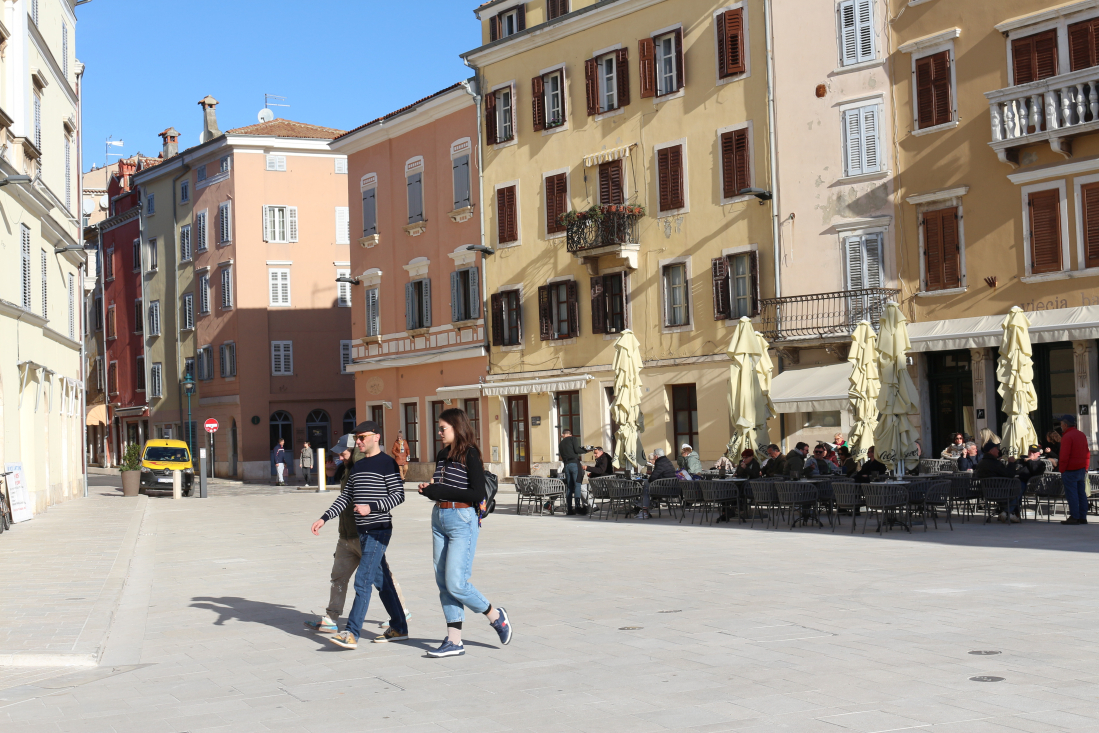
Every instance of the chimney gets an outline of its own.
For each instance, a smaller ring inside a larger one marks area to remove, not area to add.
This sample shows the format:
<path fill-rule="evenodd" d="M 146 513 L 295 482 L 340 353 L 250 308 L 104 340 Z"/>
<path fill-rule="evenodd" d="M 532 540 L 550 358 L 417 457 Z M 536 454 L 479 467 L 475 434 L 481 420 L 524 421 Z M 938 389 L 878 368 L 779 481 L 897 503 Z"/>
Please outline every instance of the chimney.
<path fill-rule="evenodd" d="M 203 108 L 204 116 L 204 128 L 200 142 L 206 142 L 213 139 L 221 134 L 217 124 L 215 107 L 219 102 L 209 95 L 197 103 Z"/>
<path fill-rule="evenodd" d="M 172 127 L 158 134 L 163 139 L 162 158 L 166 159 L 176 155 L 178 152 L 178 142 L 179 132 Z"/>

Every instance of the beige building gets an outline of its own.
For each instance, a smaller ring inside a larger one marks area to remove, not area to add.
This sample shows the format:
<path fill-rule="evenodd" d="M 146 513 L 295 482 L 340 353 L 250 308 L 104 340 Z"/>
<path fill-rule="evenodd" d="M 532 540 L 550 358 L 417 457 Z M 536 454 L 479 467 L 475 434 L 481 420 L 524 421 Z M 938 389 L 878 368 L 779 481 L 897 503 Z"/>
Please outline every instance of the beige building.
<path fill-rule="evenodd" d="M 561 429 L 568 427 L 586 443 L 612 448 L 613 344 L 624 329 L 632 330 L 641 342 L 645 449 L 668 449 L 689 442 L 707 462 L 722 454 L 730 437 L 728 359 L 724 352 L 740 316 L 761 322 L 761 302 L 776 295 L 767 92 L 768 73 L 765 4 L 762 0 L 639 0 L 559 2 L 496 0 L 477 7 L 484 45 L 462 55 L 475 70 L 481 95 L 484 242 L 496 250 L 485 262 L 491 322 L 490 373 L 485 384 L 491 458 L 509 475 L 542 472 L 556 461 Z"/>

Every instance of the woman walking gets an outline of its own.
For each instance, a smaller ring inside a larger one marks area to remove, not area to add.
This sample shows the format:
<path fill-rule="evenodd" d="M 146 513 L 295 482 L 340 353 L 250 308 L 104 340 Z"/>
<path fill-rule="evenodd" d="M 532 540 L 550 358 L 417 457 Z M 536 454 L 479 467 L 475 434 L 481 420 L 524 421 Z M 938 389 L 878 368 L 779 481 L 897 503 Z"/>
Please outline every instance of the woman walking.
<path fill-rule="evenodd" d="M 432 657 L 458 656 L 465 653 L 461 638 L 465 607 L 485 615 L 505 646 L 511 641 L 512 631 L 506 611 L 489 603 L 469 581 L 479 532 L 481 514 L 486 500 L 483 462 L 472 427 L 464 410 L 453 408 L 444 411 L 438 419 L 438 432 L 444 445 L 436 457 L 436 468 L 432 482 L 419 484 L 420 493 L 436 502 L 432 515 L 432 525 L 435 575 L 447 626 L 447 636 L 437 650 L 427 652 Z"/>

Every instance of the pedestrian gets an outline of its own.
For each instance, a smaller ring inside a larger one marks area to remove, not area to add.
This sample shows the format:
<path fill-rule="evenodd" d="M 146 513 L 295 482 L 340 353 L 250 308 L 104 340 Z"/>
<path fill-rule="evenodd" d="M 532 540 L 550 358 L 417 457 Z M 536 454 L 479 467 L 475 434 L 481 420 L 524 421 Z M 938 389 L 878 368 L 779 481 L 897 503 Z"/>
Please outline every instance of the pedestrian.
<path fill-rule="evenodd" d="M 407 472 L 407 467 L 410 457 L 409 443 L 405 440 L 402 431 L 398 431 L 396 438 L 392 446 L 392 456 L 398 465 L 401 479 L 404 482 Z"/>
<path fill-rule="evenodd" d="M 1061 437 L 1058 462 L 1058 468 L 1061 474 L 1066 500 L 1069 506 L 1070 517 L 1060 523 L 1071 525 L 1088 523 L 1087 516 L 1089 505 L 1087 494 L 1087 472 L 1090 462 L 1090 450 L 1086 436 L 1076 428 L 1077 420 L 1075 415 L 1067 414 L 1060 417 Z"/>
<path fill-rule="evenodd" d="M 447 627 L 447 635 L 437 649 L 427 652 L 432 658 L 464 655 L 465 649 L 461 639 L 465 608 L 485 615 L 504 646 L 511 642 L 512 630 L 507 613 L 502 607 L 494 607 L 470 582 L 482 514 L 486 504 L 485 476 L 482 457 L 476 443 L 476 435 L 464 410 L 452 408 L 442 412 L 438 419 L 438 433 L 444 446 L 437 455 L 435 473 L 431 482 L 419 484 L 419 493 L 436 502 L 432 512 L 433 558 L 436 581 Z"/>
<path fill-rule="evenodd" d="M 558 447 L 558 453 L 563 463 L 564 478 L 566 486 L 567 508 L 567 515 L 585 514 L 581 492 L 583 467 L 580 461 L 582 454 L 592 450 L 582 445 L 579 438 L 574 436 L 569 428 L 564 428 L 561 432 L 562 437 Z"/>
<path fill-rule="evenodd" d="M 1015 470 L 1001 461 L 1001 444 L 990 441 L 983 447 L 983 456 L 974 471 L 974 478 L 978 480 L 988 478 L 1015 478 Z M 1013 491 L 1006 507 L 1000 504 L 999 521 L 1016 523 L 1020 521 L 1018 514 L 1018 507 L 1022 492 L 1022 487 Z"/>
<path fill-rule="evenodd" d="M 406 614 L 384 558 L 393 530 L 391 510 L 405 501 L 404 489 L 395 460 L 380 450 L 380 427 L 374 421 L 365 421 L 355 427 L 355 445 L 364 455 L 352 467 L 347 481 L 334 503 L 311 527 L 315 536 L 327 521 L 337 517 L 349 506 L 353 506 L 354 517 L 361 553 L 355 579 L 356 596 L 344 630 L 329 639 L 335 644 L 346 649 L 355 649 L 362 632 L 362 627 L 369 604 L 372 585 L 380 581 L 379 595 L 389 615 L 389 626 L 398 632 L 390 640 L 407 638 Z"/>
<path fill-rule="evenodd" d="M 679 467 L 694 476 L 699 476 L 703 471 L 699 455 L 690 444 L 684 443 L 680 449 L 680 458 L 677 462 Z"/>
<path fill-rule="evenodd" d="M 314 454 L 310 444 L 307 440 L 303 445 L 299 459 L 300 466 L 303 474 L 304 486 L 308 487 L 310 483 L 310 476 L 314 463 Z"/>
<path fill-rule="evenodd" d="M 330 585 L 330 598 L 325 614 L 314 621 L 305 621 L 305 628 L 321 633 L 337 633 L 338 621 L 344 609 L 349 584 L 361 561 L 362 549 L 354 517 L 354 505 L 350 503 L 339 515 L 339 536 L 333 558 Z M 336 462 L 333 481 L 339 483 L 341 492 L 346 486 L 354 464 L 365 456 L 356 448 L 354 436 L 349 434 L 340 438 L 332 449 Z M 382 634 L 375 638 L 374 642 L 384 642 L 402 640 L 402 634 L 390 625 Z M 384 571 L 374 579 L 374 586 L 380 593 L 384 585 L 382 578 L 386 572 L 392 577 L 386 558 L 380 560 Z M 392 582 L 405 614 L 406 621 L 412 616 L 404 599 L 398 582 L 393 578 Z"/>
<path fill-rule="evenodd" d="M 277 477 L 277 486 L 285 486 L 286 460 L 285 439 L 280 438 L 274 450 L 274 459 Z"/>
<path fill-rule="evenodd" d="M 777 477 L 786 478 L 786 458 L 777 444 L 771 444 L 767 446 L 766 452 L 769 458 L 766 463 L 762 466 L 762 472 L 764 477 Z"/>
<path fill-rule="evenodd" d="M 593 455 L 595 459 L 595 464 L 587 469 L 589 479 L 613 475 L 613 469 L 610 456 L 605 452 L 601 446 L 597 446 L 593 448 Z"/>

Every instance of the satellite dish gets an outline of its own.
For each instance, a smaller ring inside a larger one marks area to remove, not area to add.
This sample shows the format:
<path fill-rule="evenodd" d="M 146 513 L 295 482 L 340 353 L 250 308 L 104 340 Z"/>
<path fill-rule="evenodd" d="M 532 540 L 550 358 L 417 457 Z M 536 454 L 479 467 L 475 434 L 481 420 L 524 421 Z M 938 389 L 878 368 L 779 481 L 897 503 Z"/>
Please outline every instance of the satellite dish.
<path fill-rule="evenodd" d="M 258 114 L 258 119 L 260 123 L 264 123 L 272 121 L 274 119 L 274 115 L 273 111 L 268 108 L 263 108 Z"/>
<path fill-rule="evenodd" d="M 109 206 L 109 199 L 107 195 L 102 195 L 99 200 L 99 205 L 101 209 L 107 209 Z"/>
<path fill-rule="evenodd" d="M 83 215 L 90 215 L 94 212 L 95 208 L 95 203 L 93 199 L 87 197 L 83 199 L 82 206 L 82 211 Z"/>

